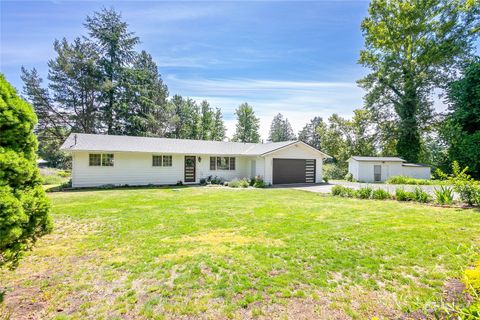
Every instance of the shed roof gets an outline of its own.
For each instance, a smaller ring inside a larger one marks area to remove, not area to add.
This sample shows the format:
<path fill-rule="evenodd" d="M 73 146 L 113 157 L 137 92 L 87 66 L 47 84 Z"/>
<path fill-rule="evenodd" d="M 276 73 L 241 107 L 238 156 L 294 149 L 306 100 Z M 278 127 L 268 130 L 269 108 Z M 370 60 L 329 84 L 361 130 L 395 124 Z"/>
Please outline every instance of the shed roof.
<path fill-rule="evenodd" d="M 62 145 L 60 149 L 66 151 L 88 151 L 129 152 L 145 152 L 160 153 L 183 154 L 204 154 L 227 155 L 236 155 L 257 156 L 273 152 L 294 144 L 304 142 L 293 141 L 262 143 L 250 143 L 200 140 L 179 139 L 146 137 L 112 135 L 92 134 L 72 133 Z M 327 155 L 315 149 L 314 150 L 327 157 Z"/>
<path fill-rule="evenodd" d="M 389 162 L 407 162 L 403 159 L 398 157 L 377 157 L 359 156 L 353 156 L 348 160 L 352 159 L 358 161 L 369 161 L 376 162 L 374 161 Z"/>

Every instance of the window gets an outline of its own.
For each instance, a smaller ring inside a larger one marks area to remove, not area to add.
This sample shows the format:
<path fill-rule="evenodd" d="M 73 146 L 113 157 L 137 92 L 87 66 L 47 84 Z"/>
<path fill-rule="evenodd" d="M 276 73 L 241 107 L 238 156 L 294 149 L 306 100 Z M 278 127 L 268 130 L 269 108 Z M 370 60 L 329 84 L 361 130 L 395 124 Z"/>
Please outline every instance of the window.
<path fill-rule="evenodd" d="M 102 166 L 113 166 L 114 164 L 114 155 L 112 154 L 102 154 Z"/>
<path fill-rule="evenodd" d="M 162 156 L 154 155 L 152 157 L 152 166 L 162 166 Z"/>
<path fill-rule="evenodd" d="M 229 157 L 217 157 L 217 169 L 220 170 L 229 170 Z"/>
<path fill-rule="evenodd" d="M 160 156 L 162 155 L 153 155 L 152 158 L 152 166 L 157 167 L 163 166 L 164 167 L 171 167 L 172 165 L 172 156 L 168 155 Z"/>
<path fill-rule="evenodd" d="M 114 164 L 114 155 L 112 154 L 89 154 L 89 166 L 113 166 Z"/>
<path fill-rule="evenodd" d="M 236 161 L 235 157 L 210 157 L 210 170 L 235 170 L 236 168 Z"/>
<path fill-rule="evenodd" d="M 101 166 L 101 154 L 89 154 L 89 166 Z"/>
<path fill-rule="evenodd" d="M 172 165 L 172 156 L 163 156 L 163 166 L 166 167 L 171 167 Z"/>
<path fill-rule="evenodd" d="M 210 170 L 216 170 L 216 157 L 210 157 Z"/>

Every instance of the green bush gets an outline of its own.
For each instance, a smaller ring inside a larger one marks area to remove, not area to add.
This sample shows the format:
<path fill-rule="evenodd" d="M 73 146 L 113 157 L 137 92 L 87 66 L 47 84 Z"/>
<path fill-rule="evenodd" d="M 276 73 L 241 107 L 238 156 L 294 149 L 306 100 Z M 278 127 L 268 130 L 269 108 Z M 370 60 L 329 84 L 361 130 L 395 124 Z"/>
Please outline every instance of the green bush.
<path fill-rule="evenodd" d="M 341 168 L 338 164 L 332 163 L 327 163 L 323 165 L 323 177 L 329 180 L 342 179 L 343 179 L 345 175 L 347 172 L 346 168 Z"/>
<path fill-rule="evenodd" d="M 393 176 L 387 179 L 386 182 L 388 184 L 399 184 L 418 185 L 431 185 L 433 182 L 430 180 L 412 178 L 410 177 L 400 175 L 398 176 Z"/>
<path fill-rule="evenodd" d="M 255 177 L 255 178 L 252 186 L 256 188 L 265 188 L 266 186 L 266 184 L 263 179 L 259 176 Z"/>
<path fill-rule="evenodd" d="M 454 196 L 453 189 L 447 186 L 440 186 L 440 188 L 439 189 L 435 188 L 434 191 L 436 199 L 436 202 L 443 205 L 446 204 L 452 204 L 454 199 Z"/>
<path fill-rule="evenodd" d="M 325 183 L 328 183 L 329 182 L 329 178 L 325 176 L 324 175 L 323 179 Z"/>
<path fill-rule="evenodd" d="M 479 182 L 473 179 L 470 175 L 466 173 L 468 170 L 468 166 L 462 169 L 456 160 L 452 164 L 452 174 L 448 175 L 444 173 L 439 169 L 437 169 L 436 174 L 442 178 L 446 179 L 452 183 L 454 187 L 454 189 L 459 195 L 460 200 L 470 205 L 480 205 L 480 186 Z"/>
<path fill-rule="evenodd" d="M 409 192 L 402 188 L 397 188 L 395 194 L 395 196 L 396 200 L 401 201 L 410 201 L 414 199 L 414 194 L 411 192 Z"/>
<path fill-rule="evenodd" d="M 383 200 L 388 199 L 390 198 L 390 194 L 386 191 L 382 189 L 377 189 L 373 191 L 371 197 L 373 198 L 371 199 Z"/>
<path fill-rule="evenodd" d="M 419 202 L 426 203 L 430 201 L 431 199 L 430 195 L 419 187 L 417 187 L 414 189 L 413 196 L 413 200 Z"/>
<path fill-rule="evenodd" d="M 373 190 L 371 187 L 367 186 L 366 187 L 362 187 L 356 191 L 356 197 L 360 198 L 361 199 L 367 199 L 371 198 Z"/>
<path fill-rule="evenodd" d="M 228 181 L 228 186 L 234 188 L 248 188 L 249 186 L 249 180 L 245 178 L 241 179 L 235 179 L 229 182 Z"/>
<path fill-rule="evenodd" d="M 347 173 L 344 178 L 346 181 L 353 182 L 354 178 L 353 180 L 353 176 L 352 173 Z"/>
<path fill-rule="evenodd" d="M 356 192 L 354 189 L 346 187 L 340 185 L 337 185 L 333 186 L 331 191 L 332 195 L 336 196 L 347 197 L 354 197 L 356 193 Z"/>
<path fill-rule="evenodd" d="M 11 85 L 5 79 L 0 73 L 0 267 L 5 266 L 15 268 L 24 252 L 30 249 L 39 237 L 51 231 L 52 223 L 49 216 L 50 204 L 41 185 L 42 181 L 36 162 L 37 139 L 33 133 L 33 129 L 37 121 L 33 108 L 19 97 Z"/>

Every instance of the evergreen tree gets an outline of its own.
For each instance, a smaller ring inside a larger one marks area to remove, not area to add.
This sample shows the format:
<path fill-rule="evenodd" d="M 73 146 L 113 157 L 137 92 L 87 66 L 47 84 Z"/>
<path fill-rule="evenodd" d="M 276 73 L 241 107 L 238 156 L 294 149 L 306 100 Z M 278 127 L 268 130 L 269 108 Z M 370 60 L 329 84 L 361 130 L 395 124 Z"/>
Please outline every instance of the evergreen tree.
<path fill-rule="evenodd" d="M 155 136 L 164 137 L 171 129 L 171 125 L 170 120 L 173 115 L 173 110 L 171 105 L 167 103 L 168 90 L 162 79 L 157 67 L 150 54 L 142 50 L 135 59 L 132 68 L 126 69 L 122 81 L 122 85 L 125 89 L 124 99 L 119 103 L 126 105 L 120 108 L 126 113 L 121 115 L 121 119 L 125 119 L 125 128 L 122 132 L 122 134 L 138 136 Z"/>
<path fill-rule="evenodd" d="M 124 109 L 129 107 L 121 103 L 123 90 L 120 85 L 125 75 L 125 68 L 135 61 L 136 53 L 134 49 L 139 42 L 139 38 L 135 36 L 133 32 L 128 31 L 128 24 L 122 20 L 121 15 L 113 9 L 104 9 L 99 12 L 95 12 L 92 16 L 88 16 L 84 25 L 87 29 L 89 33 L 90 39 L 100 56 L 99 61 L 100 70 L 102 77 L 102 88 L 103 114 L 108 134 L 122 133 L 122 122 L 121 115 L 126 113 Z"/>
<path fill-rule="evenodd" d="M 226 136 L 226 128 L 223 119 L 221 111 L 218 107 L 216 110 L 214 116 L 214 120 L 211 137 L 210 136 L 211 140 L 220 141 L 224 140 Z"/>
<path fill-rule="evenodd" d="M 318 150 L 321 150 L 321 138 L 318 132 L 320 131 L 320 127 L 326 126 L 321 117 L 314 117 L 309 123 L 305 125 L 303 129 L 298 133 L 298 139 L 315 148 Z"/>
<path fill-rule="evenodd" d="M 294 134 L 291 126 L 287 118 L 284 119 L 282 114 L 278 113 L 273 119 L 270 129 L 268 141 L 277 142 L 295 140 L 296 138 L 295 134 Z"/>
<path fill-rule="evenodd" d="M 252 107 L 246 103 L 242 103 L 237 109 L 235 113 L 237 117 L 236 131 L 233 137 L 232 141 L 247 142 L 256 143 L 260 142 L 259 125 L 259 119 L 256 117 Z"/>
<path fill-rule="evenodd" d="M 36 116 L 31 106 L 19 97 L 14 89 L 0 73 L 0 207 L 0 266 L 16 267 L 23 253 L 32 247 L 36 240 L 41 236 L 51 231 L 52 223 L 49 216 L 50 206 L 41 182 L 41 178 L 36 163 L 36 155 L 37 141 L 33 131 L 36 121 Z"/>
<path fill-rule="evenodd" d="M 214 124 L 214 114 L 209 104 L 206 100 L 205 100 L 201 102 L 200 107 L 201 111 L 200 120 L 200 133 L 199 131 L 200 137 L 198 137 L 202 140 L 214 140 L 211 137 Z"/>

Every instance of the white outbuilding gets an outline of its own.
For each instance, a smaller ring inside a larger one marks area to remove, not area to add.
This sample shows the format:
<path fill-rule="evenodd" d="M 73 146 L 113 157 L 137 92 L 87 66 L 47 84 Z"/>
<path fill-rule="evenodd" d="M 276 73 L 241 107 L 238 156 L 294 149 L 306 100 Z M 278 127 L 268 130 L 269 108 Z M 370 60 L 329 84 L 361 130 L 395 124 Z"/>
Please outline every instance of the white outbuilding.
<path fill-rule="evenodd" d="M 348 161 L 348 171 L 356 181 L 367 182 L 382 182 L 393 176 L 404 176 L 421 179 L 431 179 L 431 170 L 430 166 L 421 164 L 407 163 L 405 160 L 398 157 L 375 157 L 353 156 Z"/>

